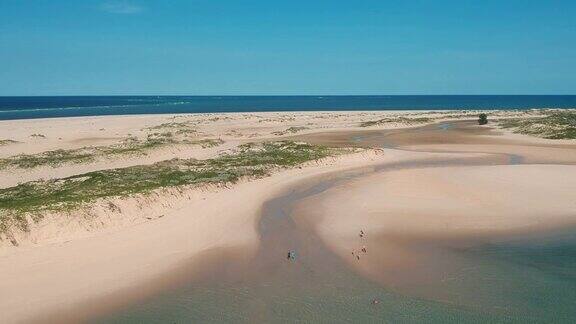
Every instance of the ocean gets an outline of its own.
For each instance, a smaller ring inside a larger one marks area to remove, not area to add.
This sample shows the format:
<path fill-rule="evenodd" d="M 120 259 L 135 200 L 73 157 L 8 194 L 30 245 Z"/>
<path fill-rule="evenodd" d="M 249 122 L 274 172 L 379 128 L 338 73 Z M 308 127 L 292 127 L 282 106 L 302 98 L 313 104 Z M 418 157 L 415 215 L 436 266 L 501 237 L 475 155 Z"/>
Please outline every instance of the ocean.
<path fill-rule="evenodd" d="M 576 95 L 436 95 L 432 96 L 394 95 L 390 96 L 41 96 L 19 97 L 0 97 L 0 120 L 107 115 L 186 113 L 235 112 L 290 111 L 329 111 L 362 110 L 367 111 L 390 110 L 432 110 L 453 109 L 464 110 L 485 109 L 489 110 L 500 109 L 570 108 L 576 108 Z"/>

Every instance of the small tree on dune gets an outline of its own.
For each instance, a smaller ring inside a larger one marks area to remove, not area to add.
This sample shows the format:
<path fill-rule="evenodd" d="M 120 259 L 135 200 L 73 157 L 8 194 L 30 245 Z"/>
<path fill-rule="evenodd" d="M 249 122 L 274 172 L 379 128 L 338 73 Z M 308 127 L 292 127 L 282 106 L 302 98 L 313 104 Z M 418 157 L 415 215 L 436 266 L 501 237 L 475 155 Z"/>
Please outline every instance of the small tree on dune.
<path fill-rule="evenodd" d="M 487 114 L 483 113 L 482 112 L 479 116 L 478 123 L 480 125 L 484 125 L 488 123 Z"/>

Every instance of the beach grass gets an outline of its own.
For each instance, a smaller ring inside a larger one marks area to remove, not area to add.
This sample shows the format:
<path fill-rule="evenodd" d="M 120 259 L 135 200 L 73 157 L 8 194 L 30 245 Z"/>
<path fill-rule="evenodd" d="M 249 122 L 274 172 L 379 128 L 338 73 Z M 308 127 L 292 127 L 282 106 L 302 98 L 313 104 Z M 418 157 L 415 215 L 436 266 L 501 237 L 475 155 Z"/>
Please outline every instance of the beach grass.
<path fill-rule="evenodd" d="M 570 110 L 572 111 L 544 111 L 542 117 L 524 118 L 518 118 L 499 121 L 500 126 L 506 129 L 511 129 L 513 132 L 523 134 L 535 136 L 550 139 L 576 139 L 576 111 Z"/>
<path fill-rule="evenodd" d="M 0 159 L 0 169 L 8 168 L 12 167 L 29 169 L 44 165 L 55 166 L 66 163 L 78 163 L 92 161 L 94 157 L 94 152 L 86 151 L 81 149 L 77 150 L 61 150 L 48 151 L 36 154 L 23 154 L 11 157 Z"/>
<path fill-rule="evenodd" d="M 170 122 L 164 123 L 146 128 L 143 130 L 154 131 L 169 131 L 179 135 L 189 135 L 196 134 L 198 131 L 193 127 L 193 123 L 188 121 L 183 122 Z"/>
<path fill-rule="evenodd" d="M 359 126 L 362 127 L 369 127 L 387 124 L 392 123 L 399 123 L 405 125 L 414 125 L 432 122 L 435 120 L 433 118 L 425 117 L 412 117 L 414 118 L 408 117 L 399 116 L 397 117 L 391 117 L 383 118 L 376 120 L 361 122 Z"/>
<path fill-rule="evenodd" d="M 293 134 L 309 129 L 309 127 L 301 126 L 292 126 L 294 127 L 290 127 L 282 131 L 273 132 L 274 135 L 278 135 L 280 136 L 288 134 Z"/>
<path fill-rule="evenodd" d="M 292 167 L 305 162 L 339 154 L 345 150 L 288 141 L 257 144 L 252 143 L 240 146 L 235 152 L 224 154 L 216 158 L 204 160 L 186 159 L 173 159 L 149 165 L 144 165 L 90 172 L 61 179 L 28 182 L 10 188 L 0 189 L 0 232 L 5 231 L 13 225 L 25 229 L 28 225 L 25 215 L 32 214 L 32 218 L 37 217 L 44 211 L 63 211 L 76 208 L 103 198 L 120 197 L 151 192 L 158 189 L 188 185 L 216 183 L 220 184 L 233 183 L 244 177 L 261 177 L 267 175 L 274 169 Z"/>
<path fill-rule="evenodd" d="M 19 142 L 14 140 L 8 139 L 0 139 L 0 146 L 3 146 L 13 144 L 19 143 Z"/>
<path fill-rule="evenodd" d="M 165 146 L 177 144 L 196 145 L 206 148 L 217 146 L 224 142 L 220 139 L 192 139 L 176 137 L 172 132 L 157 132 L 148 134 L 144 141 L 134 137 L 128 137 L 120 144 L 105 146 L 87 147 L 76 149 L 71 149 L 65 150 L 61 149 L 33 154 L 22 154 L 10 157 L 0 159 L 0 169 L 15 168 L 29 169 L 44 166 L 49 166 L 54 167 L 65 164 L 74 163 L 84 163 L 91 162 L 99 158 L 104 158 L 116 155 L 146 154 L 148 151 Z"/>

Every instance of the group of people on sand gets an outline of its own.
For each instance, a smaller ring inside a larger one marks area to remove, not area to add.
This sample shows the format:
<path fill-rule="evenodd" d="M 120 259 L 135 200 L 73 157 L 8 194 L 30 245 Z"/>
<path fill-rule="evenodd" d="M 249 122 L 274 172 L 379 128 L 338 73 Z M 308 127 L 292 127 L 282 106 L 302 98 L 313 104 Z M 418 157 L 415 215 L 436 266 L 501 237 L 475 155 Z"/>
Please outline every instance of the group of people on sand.
<path fill-rule="evenodd" d="M 366 254 L 367 252 L 366 246 L 364 244 L 360 250 L 361 252 L 352 251 L 352 255 L 356 257 L 357 260 L 360 260 L 360 254 L 362 253 Z M 359 235 L 361 239 L 365 239 L 366 233 L 362 230 L 361 229 Z"/>
<path fill-rule="evenodd" d="M 357 260 L 360 260 L 360 254 L 362 253 L 366 254 L 367 253 L 367 249 L 365 245 L 362 245 L 362 247 L 359 252 L 353 251 L 352 250 L 352 255 L 356 257 Z M 290 261 L 295 261 L 296 257 L 296 251 L 294 250 L 288 250 L 287 255 L 287 259 Z M 380 299 L 375 298 L 371 300 L 371 305 L 376 305 L 380 303 Z M 359 236 L 361 240 L 364 240 L 366 235 L 364 231 L 360 230 Z"/>
<path fill-rule="evenodd" d="M 366 245 L 362 245 L 361 252 L 352 251 L 352 255 L 355 256 L 358 261 L 360 260 L 360 254 L 362 253 L 366 254 L 367 252 L 367 250 Z M 371 301 L 371 304 L 374 305 L 378 305 L 380 302 L 381 301 L 377 298 L 373 298 Z M 359 236 L 361 240 L 364 240 L 366 236 L 365 232 L 362 230 L 360 230 Z"/>

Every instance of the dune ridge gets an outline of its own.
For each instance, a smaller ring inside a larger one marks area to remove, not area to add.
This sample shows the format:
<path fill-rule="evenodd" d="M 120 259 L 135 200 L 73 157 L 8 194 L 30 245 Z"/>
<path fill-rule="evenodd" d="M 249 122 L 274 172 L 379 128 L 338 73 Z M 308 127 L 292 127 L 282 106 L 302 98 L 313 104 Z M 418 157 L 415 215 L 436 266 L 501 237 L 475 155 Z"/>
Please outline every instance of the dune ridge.
<path fill-rule="evenodd" d="M 569 196 L 576 184 L 567 174 L 574 173 L 576 160 L 574 145 L 567 141 L 561 143 L 518 135 L 489 128 L 474 126 L 474 122 L 455 123 L 453 129 L 445 129 L 430 121 L 427 126 L 377 124 L 378 130 L 362 130 L 357 123 L 383 117 L 375 114 L 306 114 L 269 114 L 264 119 L 249 114 L 208 116 L 223 124 L 212 129 L 209 135 L 223 138 L 225 148 L 177 148 L 189 157 L 206 158 L 250 141 L 262 141 L 279 138 L 332 146 L 365 147 L 364 151 L 324 159 L 273 173 L 270 177 L 241 181 L 230 188 L 214 186 L 187 190 L 173 189 L 159 192 L 148 198 L 131 198 L 113 202 L 120 212 L 106 208 L 108 201 L 94 208 L 95 217 L 83 221 L 47 218 L 36 225 L 27 244 L 2 251 L 0 263 L 0 311 L 7 322 L 41 321 L 43 314 L 57 314 L 55 318 L 84 321 L 97 313 L 110 311 L 165 289 L 174 283 L 161 284 L 159 278 L 176 275 L 183 265 L 188 269 L 199 267 L 208 253 L 221 249 L 237 249 L 238 264 L 252 260 L 259 247 L 258 221 L 264 204 L 279 195 L 305 183 L 321 182 L 328 176 L 356 170 L 360 175 L 300 201 L 291 217 L 304 228 L 310 229 L 337 255 L 360 273 L 386 285 L 402 285 L 394 275 L 416 266 L 413 260 L 429 260 L 431 254 L 414 252 L 404 243 L 440 237 L 448 241 L 462 237 L 483 239 L 517 232 L 543 230 L 576 222 L 574 206 Z M 326 127 L 284 132 L 287 120 L 305 119 L 317 116 Z M 75 174 L 74 167 L 101 168 L 106 162 L 66 165 L 46 168 L 61 175 Z M 366 244 L 372 258 L 353 259 Z M 151 119 L 132 117 L 140 130 L 144 123 L 149 129 Z M 134 163 L 148 163 L 157 158 L 152 151 Z M 357 238 L 362 229 L 370 236 L 370 246 Z M 27 179 L 36 179 L 43 173 L 32 170 Z M 8 177 L 2 185 L 9 186 L 20 180 Z M 404 164 L 411 167 L 386 170 L 388 166 Z M 92 302 L 106 300 L 100 307 L 90 307 Z M 165 122 L 167 117 L 154 117 L 156 124 Z M 247 116 L 254 118 L 253 124 L 241 120 Z M 276 123 L 259 129 L 258 123 Z M 379 246 L 382 254 L 374 253 L 373 246 Z M 407 281 L 422 275 L 416 271 Z M 30 121 L 44 125 L 50 121 Z M 121 157 L 112 163 L 124 163 Z M 171 145 L 161 150 L 174 150 Z M 257 130 L 262 134 L 251 137 Z"/>

